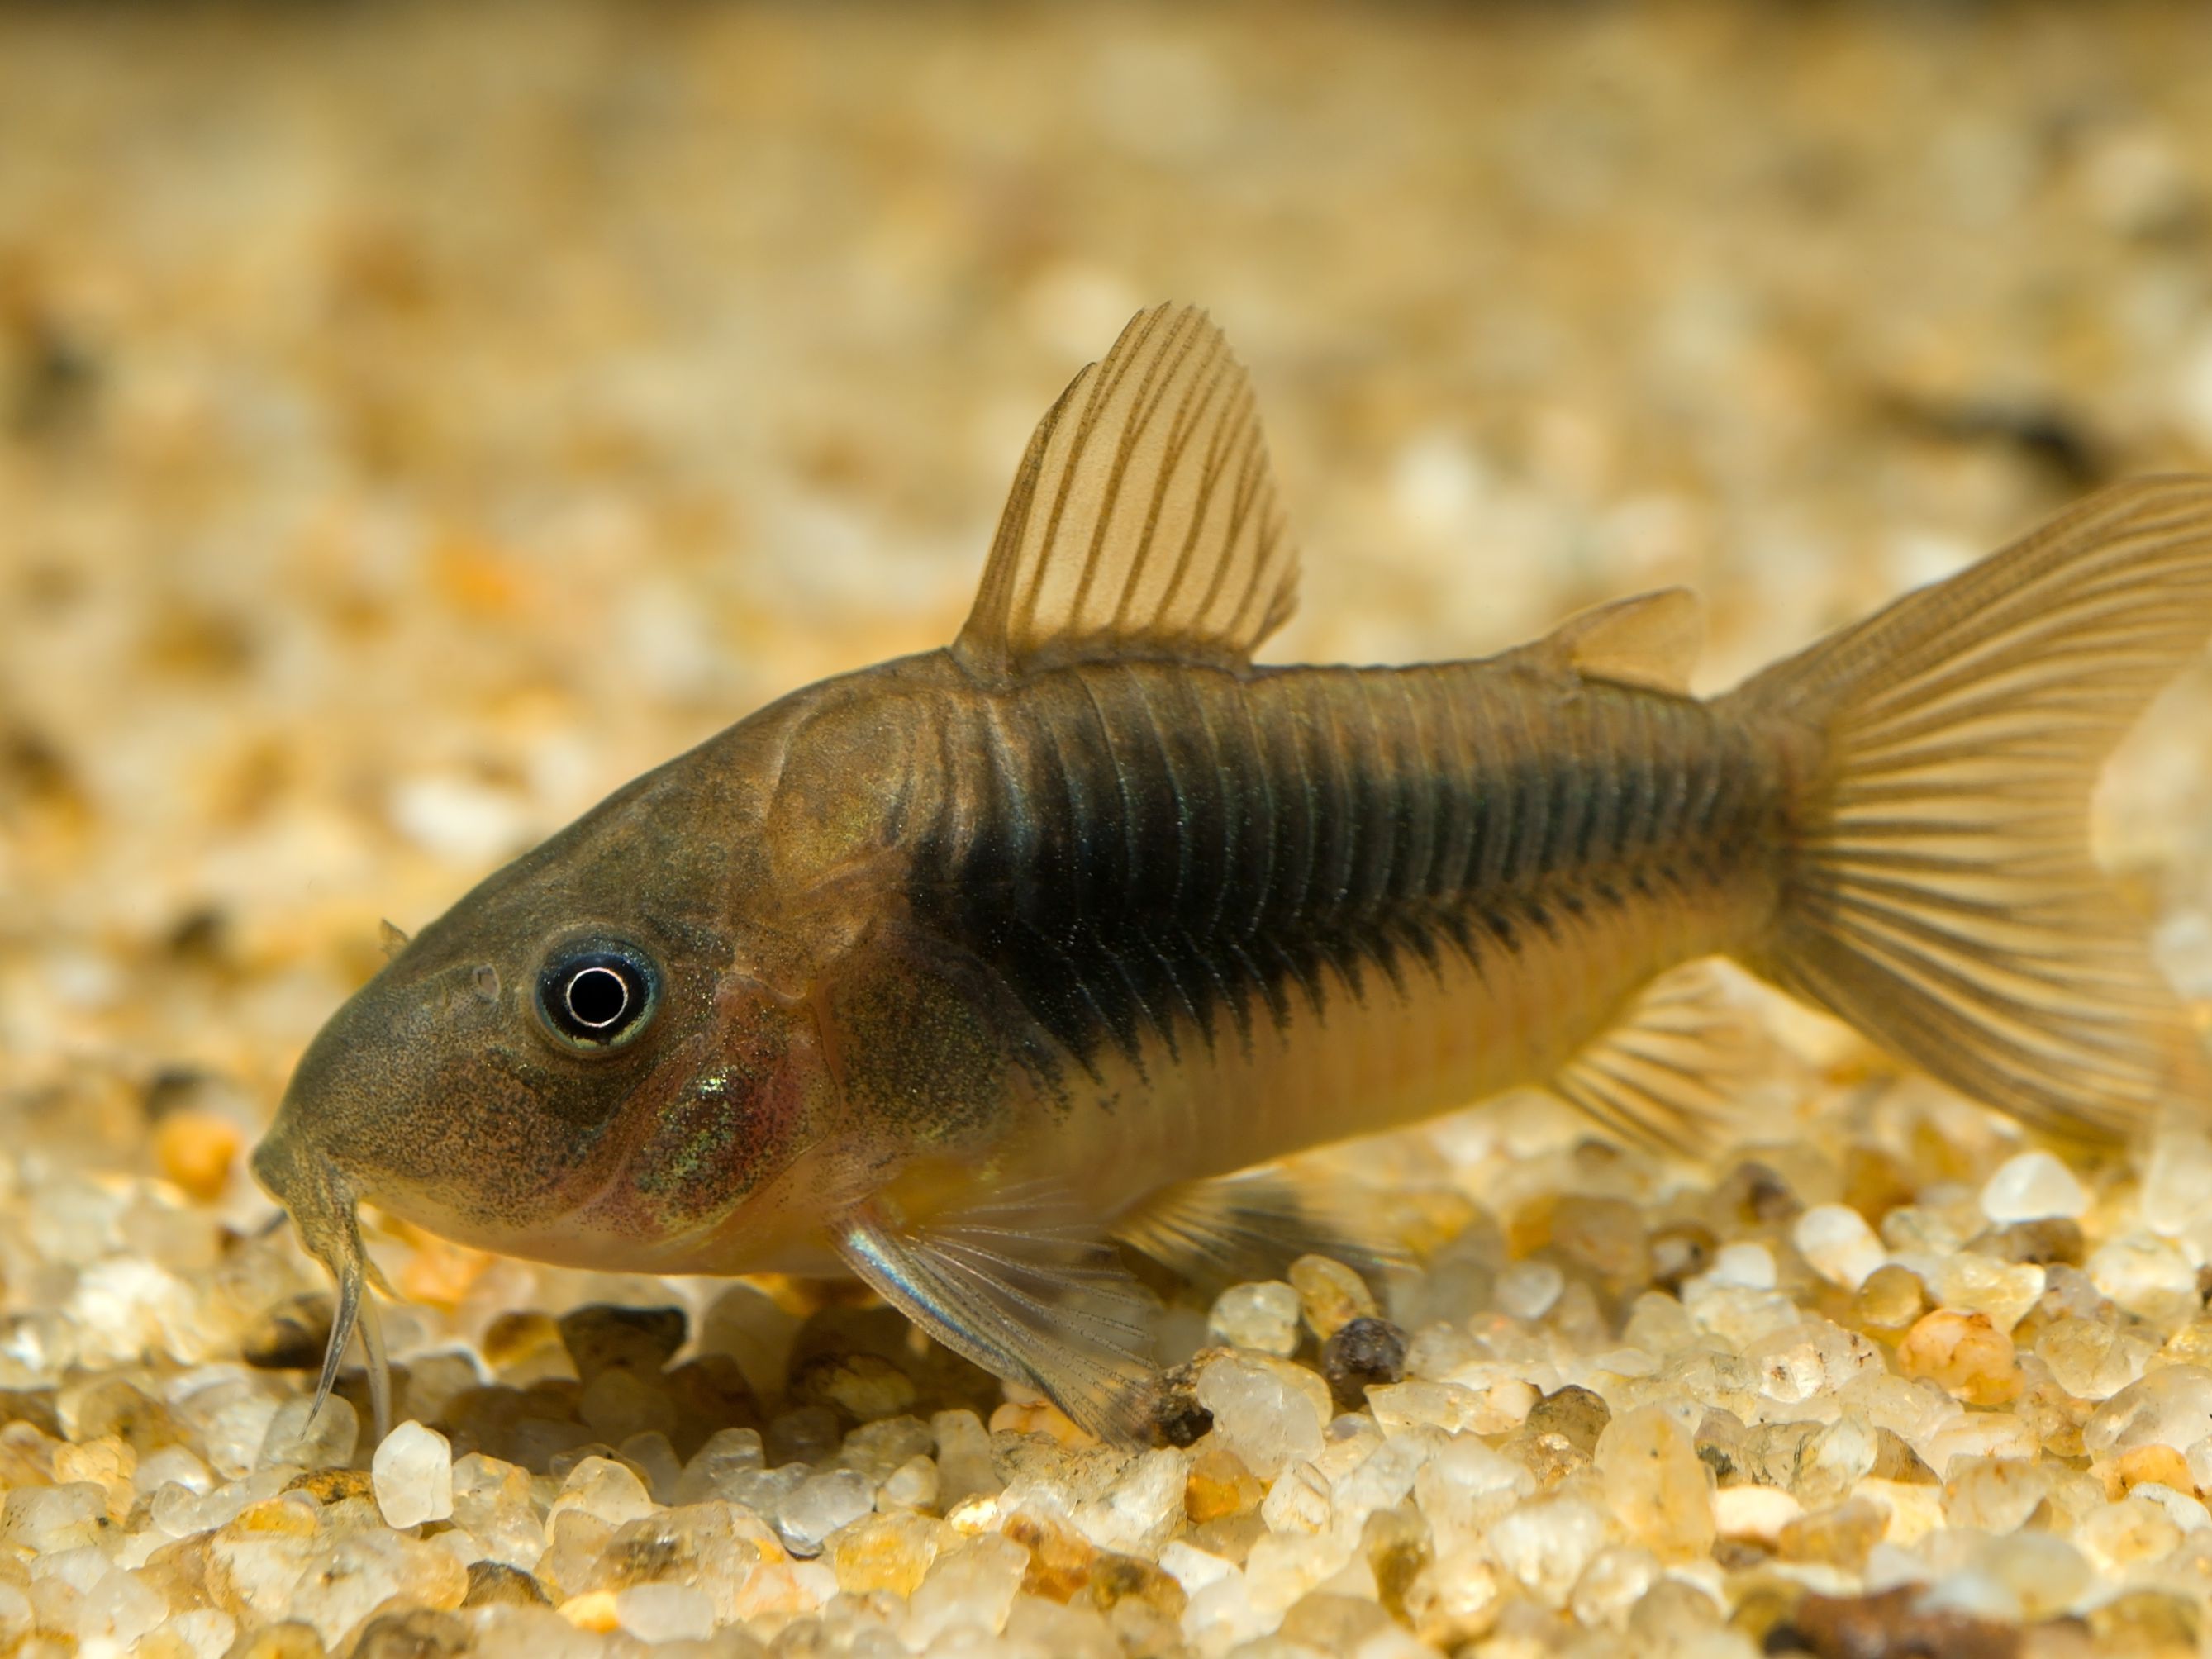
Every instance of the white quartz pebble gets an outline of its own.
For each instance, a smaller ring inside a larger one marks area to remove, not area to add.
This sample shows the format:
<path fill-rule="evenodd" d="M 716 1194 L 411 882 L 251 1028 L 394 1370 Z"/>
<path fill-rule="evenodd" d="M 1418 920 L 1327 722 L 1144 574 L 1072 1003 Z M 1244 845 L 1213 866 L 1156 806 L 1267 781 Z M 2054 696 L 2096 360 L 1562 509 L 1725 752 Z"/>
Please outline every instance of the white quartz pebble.
<path fill-rule="evenodd" d="M 387 1524 L 397 1529 L 451 1517 L 453 1508 L 453 1456 L 450 1444 L 444 1436 L 411 1419 L 396 1427 L 378 1447 L 372 1462 L 372 1483 L 377 1503 Z"/>
<path fill-rule="evenodd" d="M 2033 1151 L 2017 1155 L 1999 1167 L 1984 1184 L 1980 1194 L 1980 1207 L 1991 1222 L 2002 1224 L 2052 1218 L 2077 1218 L 2087 1208 L 2087 1197 L 2079 1181 L 2063 1162 L 2048 1152 Z"/>
<path fill-rule="evenodd" d="M 1888 1259 L 1885 1248 L 1861 1214 L 1847 1205 L 1831 1203 L 1814 1206 L 1799 1217 L 1793 1231 L 1793 1242 L 1809 1266 L 1824 1279 L 1844 1288 L 1855 1290 Z"/>

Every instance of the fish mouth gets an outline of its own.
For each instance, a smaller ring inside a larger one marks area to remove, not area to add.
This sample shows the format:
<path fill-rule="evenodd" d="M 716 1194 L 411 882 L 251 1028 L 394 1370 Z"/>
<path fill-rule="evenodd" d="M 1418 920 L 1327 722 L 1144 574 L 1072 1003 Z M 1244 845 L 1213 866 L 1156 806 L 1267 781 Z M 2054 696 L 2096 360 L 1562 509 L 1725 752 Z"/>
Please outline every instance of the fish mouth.
<path fill-rule="evenodd" d="M 371 1290 L 393 1294 L 362 1243 L 357 1215 L 357 1195 L 337 1166 L 319 1148 L 301 1143 L 281 1120 L 254 1151 L 251 1167 L 258 1182 L 286 1209 L 304 1248 L 331 1272 L 337 1287 L 337 1303 L 309 1418 L 313 1423 L 331 1395 L 345 1350 L 356 1328 L 362 1339 L 377 1440 L 380 1442 L 391 1427 L 390 1376 L 379 1315 Z"/>

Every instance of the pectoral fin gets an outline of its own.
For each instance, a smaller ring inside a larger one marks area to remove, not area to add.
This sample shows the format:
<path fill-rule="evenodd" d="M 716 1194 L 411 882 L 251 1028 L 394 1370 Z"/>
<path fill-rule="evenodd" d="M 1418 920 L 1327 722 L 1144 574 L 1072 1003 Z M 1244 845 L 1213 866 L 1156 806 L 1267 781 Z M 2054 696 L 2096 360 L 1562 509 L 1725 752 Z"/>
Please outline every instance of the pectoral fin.
<path fill-rule="evenodd" d="M 1357 1217 L 1340 1188 L 1302 1178 L 1291 1170 L 1261 1168 L 1223 1178 L 1180 1183 L 1164 1188 L 1114 1224 L 1115 1235 L 1135 1249 L 1205 1288 L 1277 1277 L 1299 1255 L 1316 1254 L 1334 1258 L 1370 1277 L 1403 1262 L 1403 1254 L 1380 1239 Z"/>
<path fill-rule="evenodd" d="M 1146 1437 L 1151 1382 L 1149 1302 L 1119 1264 L 1104 1237 L 1069 1218 L 1065 1207 L 1019 1195 L 916 1227 L 898 1225 L 872 1203 L 846 1213 L 834 1232 L 836 1247 L 851 1271 L 939 1341 L 999 1376 L 1035 1387 L 1077 1423 L 1101 1437 L 1127 1443 Z"/>

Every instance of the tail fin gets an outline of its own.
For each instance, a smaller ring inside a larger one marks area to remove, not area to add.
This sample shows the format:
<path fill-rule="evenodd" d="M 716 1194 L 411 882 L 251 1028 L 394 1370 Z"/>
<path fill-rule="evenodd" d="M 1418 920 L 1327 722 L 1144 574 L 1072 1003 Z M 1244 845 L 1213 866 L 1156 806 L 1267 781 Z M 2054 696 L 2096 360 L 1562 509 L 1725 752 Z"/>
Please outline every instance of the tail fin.
<path fill-rule="evenodd" d="M 1953 1086 L 2044 1129 L 2080 1140 L 2121 1138 L 2177 1095 L 2205 1098 L 2205 1056 L 2177 998 L 2148 959 L 2139 929 L 2089 855 L 2088 798 L 2105 759 L 2152 696 L 2212 638 L 2212 476 L 2144 478 L 2106 490 L 2026 539 L 1759 674 L 1728 698 L 1745 718 L 1803 733 L 1808 774 L 1796 781 L 1796 848 L 1776 924 L 1759 954 L 1759 969 Z"/>

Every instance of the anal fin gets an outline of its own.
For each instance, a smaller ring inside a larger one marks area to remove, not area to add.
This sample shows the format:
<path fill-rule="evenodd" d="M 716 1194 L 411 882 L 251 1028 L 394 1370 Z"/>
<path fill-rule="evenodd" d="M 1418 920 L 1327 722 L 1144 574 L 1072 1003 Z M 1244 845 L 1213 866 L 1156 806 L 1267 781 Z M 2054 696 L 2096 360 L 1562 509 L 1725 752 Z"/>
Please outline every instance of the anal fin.
<path fill-rule="evenodd" d="M 876 1204 L 862 1205 L 842 1217 L 833 1231 L 836 1246 L 851 1271 L 943 1345 L 1000 1377 L 1038 1389 L 1081 1427 L 1108 1440 L 1128 1443 L 1146 1438 L 1153 1370 L 1150 1354 L 1152 1303 L 1120 1264 L 1104 1236 L 1083 1224 L 1070 1204 L 1026 1189 L 918 1226 L 903 1225 Z"/>
<path fill-rule="evenodd" d="M 1740 1104 L 1751 1082 L 1771 1070 L 1774 1047 L 1753 1010 L 1731 998 L 1714 961 L 1701 958 L 1675 968 L 1647 984 L 1619 1022 L 1583 1048 L 1552 1080 L 1553 1091 L 1611 1131 L 1641 1144 L 1679 1151 L 1710 1151 L 1731 1121 L 1741 1121 Z"/>
<path fill-rule="evenodd" d="M 1329 1256 L 1370 1277 L 1404 1262 L 1403 1254 L 1372 1237 L 1341 1191 L 1280 1165 L 1270 1165 L 1216 1179 L 1177 1183 L 1162 1189 L 1113 1224 L 1113 1234 L 1131 1248 L 1206 1289 L 1279 1276 L 1288 1263 L 1307 1253 Z"/>

